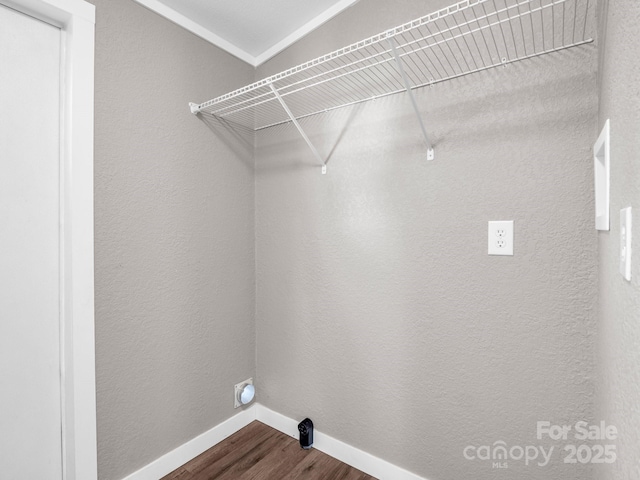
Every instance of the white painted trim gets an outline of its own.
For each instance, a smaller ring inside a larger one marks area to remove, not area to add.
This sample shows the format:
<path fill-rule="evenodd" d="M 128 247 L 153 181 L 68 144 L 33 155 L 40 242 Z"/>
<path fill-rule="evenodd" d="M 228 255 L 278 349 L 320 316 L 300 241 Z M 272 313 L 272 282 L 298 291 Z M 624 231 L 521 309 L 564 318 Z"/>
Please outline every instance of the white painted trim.
<path fill-rule="evenodd" d="M 94 289 L 94 156 L 94 40 L 95 20 L 74 15 L 65 28 L 67 36 L 67 87 L 65 129 L 66 133 L 65 150 L 65 189 L 66 193 L 65 216 L 66 255 L 64 259 L 67 279 L 66 305 L 67 311 L 67 356 L 66 375 L 69 380 L 66 386 L 67 412 L 71 422 L 65 434 L 72 448 L 67 453 L 69 473 L 65 480 L 97 480 L 97 444 L 96 421 Z"/>
<path fill-rule="evenodd" d="M 3 0 L 0 2 L 17 10 L 58 26 L 63 26 L 67 25 L 74 20 L 85 20 L 95 25 L 95 7 L 92 5 L 82 0 Z"/>
<path fill-rule="evenodd" d="M 256 405 L 251 406 L 227 420 L 180 446 L 137 471 L 126 477 L 122 480 L 156 480 L 168 474 L 248 425 L 256 419 Z"/>
<path fill-rule="evenodd" d="M 594 169 L 595 191 L 595 230 L 610 231 L 610 121 L 608 118 L 593 148 Z"/>
<path fill-rule="evenodd" d="M 314 428 L 314 442 L 313 447 L 341 461 L 381 480 L 426 480 L 426 479 L 345 443 L 321 432 Z M 297 425 L 299 421 L 291 419 L 260 404 L 256 404 L 256 419 L 261 422 L 274 428 L 294 438 L 298 437 Z"/>
<path fill-rule="evenodd" d="M 164 4 L 161 0 L 134 0 L 138 3 L 218 47 L 251 65 L 256 67 L 273 57 L 346 9 L 360 0 L 342 0 L 302 26 L 276 44 L 268 48 L 260 54 L 255 56 L 221 37 L 203 26 Z"/>
<path fill-rule="evenodd" d="M 311 32 L 359 1 L 360 0 L 342 0 L 331 7 L 292 33 L 276 44 L 272 46 L 254 58 L 254 66 L 258 66 L 270 59 L 296 42 Z"/>
<path fill-rule="evenodd" d="M 258 403 L 256 403 L 245 410 L 171 451 L 149 464 L 124 478 L 123 480 L 156 480 L 168 474 L 248 425 L 253 421 L 257 420 L 287 435 L 297 439 L 298 435 L 297 426 L 299 422 L 289 418 Z M 313 447 L 345 463 L 382 480 L 426 480 L 426 479 L 394 465 L 388 462 L 322 433 L 314 429 L 314 442 Z"/>
<path fill-rule="evenodd" d="M 64 480 L 97 480 L 97 465 L 94 324 L 93 179 L 94 48 L 95 7 L 82 0 L 0 0 L 2 4 L 62 28 L 63 84 L 61 179 L 61 267 L 62 271 L 61 358 L 63 475 Z"/>
<path fill-rule="evenodd" d="M 201 38 L 224 50 L 251 65 L 255 67 L 255 57 L 204 27 L 157 0 L 134 0 L 138 3 L 191 32 Z"/>

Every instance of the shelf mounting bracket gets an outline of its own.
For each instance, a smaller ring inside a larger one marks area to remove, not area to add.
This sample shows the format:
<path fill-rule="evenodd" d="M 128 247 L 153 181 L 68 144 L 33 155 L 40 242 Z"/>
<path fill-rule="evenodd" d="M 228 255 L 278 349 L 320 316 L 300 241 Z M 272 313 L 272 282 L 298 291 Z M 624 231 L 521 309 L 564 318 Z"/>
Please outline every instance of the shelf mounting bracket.
<path fill-rule="evenodd" d="M 322 174 L 326 174 L 327 170 L 327 166 L 325 161 L 324 161 L 315 147 L 308 137 L 295 117 L 282 97 L 271 82 L 269 85 L 273 93 L 289 117 L 291 121 L 295 126 L 304 140 L 307 144 L 314 155 L 319 162 L 322 168 Z"/>
<path fill-rule="evenodd" d="M 402 60 L 396 48 L 396 42 L 394 36 L 389 36 L 388 39 L 391 50 L 394 57 L 400 74 L 404 83 L 405 89 L 409 96 L 420 126 L 427 148 L 427 160 L 434 160 L 434 151 L 433 146 L 429 139 L 428 135 L 415 98 L 410 80 L 404 69 Z"/>

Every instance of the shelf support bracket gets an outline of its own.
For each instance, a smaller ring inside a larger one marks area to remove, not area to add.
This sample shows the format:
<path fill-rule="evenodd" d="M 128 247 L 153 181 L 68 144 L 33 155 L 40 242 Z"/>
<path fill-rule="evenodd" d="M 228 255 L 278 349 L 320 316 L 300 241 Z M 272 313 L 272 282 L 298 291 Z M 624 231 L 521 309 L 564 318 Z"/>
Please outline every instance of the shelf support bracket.
<path fill-rule="evenodd" d="M 389 37 L 388 39 L 392 53 L 395 59 L 397 66 L 402 78 L 404 85 L 409 96 L 420 126 L 427 148 L 427 160 L 434 160 L 434 150 L 429 138 L 415 98 L 410 80 L 404 69 L 402 60 L 396 48 L 396 43 L 394 37 Z"/>
<path fill-rule="evenodd" d="M 322 174 L 326 174 L 327 170 L 327 166 L 325 161 L 324 161 L 315 147 L 306 134 L 286 103 L 272 83 L 269 84 L 269 85 L 273 93 L 289 117 L 291 121 L 295 126 L 304 140 L 307 144 L 314 155 L 319 162 L 322 167 Z"/>

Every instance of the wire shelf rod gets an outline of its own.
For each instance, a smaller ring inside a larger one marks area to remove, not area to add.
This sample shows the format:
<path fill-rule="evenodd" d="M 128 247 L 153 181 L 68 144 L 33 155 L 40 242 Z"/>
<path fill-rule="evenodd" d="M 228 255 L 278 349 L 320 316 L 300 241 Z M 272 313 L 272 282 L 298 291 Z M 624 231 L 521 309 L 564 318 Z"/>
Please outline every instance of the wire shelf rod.
<path fill-rule="evenodd" d="M 410 93 L 416 89 L 514 62 L 588 43 L 587 30 L 593 28 L 591 0 L 465 0 L 446 8 L 378 34 L 198 105 L 191 104 L 192 113 L 203 112 L 254 130 L 260 130 L 325 112 L 406 91 Z M 285 101 L 291 115 L 283 110 L 280 100 Z"/>
<path fill-rule="evenodd" d="M 466 72 L 437 80 L 436 81 L 415 85 L 411 88 L 414 90 L 430 86 L 464 76 L 499 67 L 503 67 L 506 65 L 520 61 L 533 58 L 547 54 L 564 50 L 570 48 L 592 43 L 594 39 L 588 39 L 583 41 L 528 55 L 520 58 L 505 62 L 501 62 L 486 66 L 474 71 Z M 360 100 L 329 108 L 324 109 L 309 113 L 296 117 L 299 120 L 321 114 L 330 112 L 338 109 L 356 105 L 361 103 L 365 103 L 369 101 L 376 100 L 397 94 L 406 92 L 405 88 L 389 92 L 375 97 L 365 98 Z M 289 120 L 282 121 L 256 128 L 256 132 L 262 130 L 289 123 Z"/>
<path fill-rule="evenodd" d="M 499 19 L 473 29 L 469 28 L 469 32 L 462 32 L 449 38 L 445 38 L 443 34 L 458 27 L 452 27 L 451 29 L 433 34 L 429 28 L 430 35 L 424 37 L 418 40 L 414 40 L 401 44 L 398 48 L 403 48 L 430 39 L 434 39 L 439 35 L 443 37 L 442 39 L 415 50 L 401 54 L 402 57 L 412 53 L 443 44 L 449 45 L 450 40 L 455 39 L 481 31 L 489 29 L 493 35 L 492 27 L 499 25 L 505 21 Z M 254 97 L 250 97 L 240 102 L 212 111 L 215 115 L 222 116 L 234 115 L 245 108 L 251 108 L 265 102 L 270 102 L 276 100 L 274 97 L 269 96 L 271 92 L 266 92 Z M 284 89 L 303 84 L 309 80 L 324 77 L 326 73 L 319 73 L 314 76 L 299 80 L 283 87 L 279 91 L 283 97 L 300 91 L 305 88 L 313 87 L 323 83 L 331 81 L 342 76 L 330 77 L 316 83 L 290 91 L 283 91 Z M 551 3 L 540 6 L 508 17 L 509 21 L 536 13 L 559 4 L 563 4 L 571 0 L 555 0 Z M 525 0 L 504 8 L 499 9 L 494 12 L 488 13 L 478 19 L 487 21 L 489 17 L 496 16 L 523 5 L 531 5 L 531 0 Z M 346 72 L 342 75 L 350 75 L 365 69 L 391 61 L 391 57 L 370 65 Z M 341 65 L 331 70 L 327 73 L 332 73 L 352 67 L 362 61 L 356 61 L 350 63 Z M 367 61 L 385 54 L 391 54 L 390 49 L 365 57 Z M 473 72 L 478 71 L 478 68 L 468 68 L 468 72 Z M 458 62 L 458 71 L 465 71 Z M 452 72 L 456 71 L 449 61 L 449 66 Z M 264 98 L 264 101 L 254 102 L 258 98 Z M 442 51 L 443 56 L 447 59 L 450 57 Z M 244 108 L 237 108 L 241 104 L 245 104 Z M 244 94 L 248 93 L 241 88 L 238 92 L 243 91 Z M 230 111 L 224 111 L 235 107 L 235 109 Z M 475 22 L 470 21 L 465 24 L 470 24 Z M 447 78 L 453 77 L 447 73 Z M 246 105 L 249 101 L 254 103 Z M 498 43 L 494 39 L 494 44 Z M 446 73 L 446 68 L 442 66 Z M 207 108 L 202 105 L 201 108 Z"/>
<path fill-rule="evenodd" d="M 464 32 L 448 39 L 445 38 L 435 43 L 446 43 L 453 39 L 466 35 L 473 33 L 479 32 L 480 30 L 489 29 L 494 26 L 500 25 L 505 22 L 499 20 L 494 22 L 467 32 Z M 538 7 L 536 9 L 521 13 L 518 14 L 513 17 L 509 17 L 509 21 L 515 19 L 535 13 L 551 7 L 558 4 L 564 3 L 571 0 L 554 0 L 554 2 L 549 4 Z M 431 44 L 426 46 L 425 46 L 407 53 L 403 54 L 403 56 L 409 53 L 414 53 L 417 51 L 426 49 L 431 47 L 436 44 Z M 524 3 L 530 3 L 530 0 L 528 0 Z M 554 51 L 552 49 L 545 51 Z M 411 44 L 418 42 L 410 42 Z M 406 45 L 401 45 L 402 48 Z"/>
<path fill-rule="evenodd" d="M 464 0 L 454 5 L 450 6 L 394 28 L 385 32 L 380 33 L 368 38 L 302 64 L 231 92 L 206 102 L 199 104 L 200 109 L 206 108 L 216 103 L 222 102 L 239 94 L 247 92 L 263 87 L 321 63 L 327 62 L 373 43 L 378 43 L 386 39 L 391 33 L 396 34 L 402 33 L 409 30 L 418 28 L 428 23 L 437 21 L 439 19 L 444 17 L 484 3 L 490 0 Z"/>
<path fill-rule="evenodd" d="M 292 91 L 281 93 L 283 97 L 306 90 L 311 87 L 315 87 L 354 74 L 372 67 L 377 66 L 393 61 L 393 58 L 388 58 L 375 63 L 376 64 L 361 67 L 357 69 L 345 72 L 337 76 L 326 78 L 310 85 L 298 88 Z M 251 108 L 258 105 L 275 100 L 275 98 L 265 98 L 265 99 L 250 105 L 246 105 L 239 109 L 232 111 L 223 113 L 213 112 L 223 117 L 234 114 L 240 111 Z M 320 78 L 324 75 L 318 75 L 314 78 Z M 343 68 L 339 68 L 334 71 L 340 70 Z"/>

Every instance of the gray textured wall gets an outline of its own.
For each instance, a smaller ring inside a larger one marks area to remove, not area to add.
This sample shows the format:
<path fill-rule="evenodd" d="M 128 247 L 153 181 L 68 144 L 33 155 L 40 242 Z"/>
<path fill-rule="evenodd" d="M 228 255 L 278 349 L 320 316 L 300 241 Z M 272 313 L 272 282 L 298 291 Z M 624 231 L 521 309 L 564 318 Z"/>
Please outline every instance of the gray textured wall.
<path fill-rule="evenodd" d="M 594 234 L 590 148 L 596 129 L 595 47 L 588 46 L 450 82 L 421 92 L 418 99 L 437 142 L 436 161 L 427 165 L 419 132 L 406 98 L 400 96 L 306 120 L 304 124 L 329 162 L 329 175 L 321 176 L 303 142 L 289 127 L 274 128 L 257 136 L 255 188 L 258 296 L 254 297 L 254 228 L 253 141 L 186 115 L 186 102 L 203 100 L 253 81 L 253 69 L 128 0 L 97 0 L 96 102 L 96 302 L 99 462 L 101 480 L 119 479 L 232 415 L 231 385 L 255 373 L 254 333 L 257 339 L 260 402 L 291 417 L 311 416 L 320 430 L 434 480 L 454 478 L 588 479 L 592 471 L 564 465 L 557 451 L 551 467 L 500 471 L 462 459 L 463 446 L 504 440 L 511 445 L 535 444 L 535 421 L 546 420 L 562 423 L 593 419 L 593 361 L 597 260 L 597 242 Z M 447 1 L 394 3 L 368 0 L 350 9 L 257 70 L 258 79 L 451 3 Z M 486 256 L 486 221 L 493 219 L 516 220 L 516 257 L 500 258 Z M 611 392 L 622 392 L 630 403 L 635 392 L 624 384 L 634 372 L 622 355 L 607 362 L 603 374 L 616 373 Z M 625 324 L 605 337 L 610 353 Z M 630 408 L 609 405 L 620 420 Z M 601 303 L 605 316 L 616 316 L 616 307 Z M 628 428 L 626 449 L 639 444 Z M 616 239 L 602 251 L 615 257 Z M 615 70 L 612 79 L 629 73 Z M 617 20 L 630 28 L 632 19 Z"/>
<path fill-rule="evenodd" d="M 611 198 L 610 209 L 611 231 L 599 233 L 599 288 L 600 308 L 598 336 L 599 344 L 599 378 L 598 413 L 600 418 L 616 426 L 621 434 L 617 441 L 618 461 L 599 470 L 597 478 L 603 480 L 640 479 L 640 348 L 640 244 L 640 171 L 638 161 L 640 157 L 640 91 L 639 70 L 640 40 L 637 29 L 640 24 L 640 4 L 635 0 L 602 1 L 601 27 L 606 26 L 606 35 L 601 45 L 600 105 L 598 130 L 593 134 L 594 140 L 608 117 L 611 122 Z M 632 282 L 626 282 L 618 271 L 618 260 L 620 235 L 619 210 L 629 206 L 633 207 Z"/>
<path fill-rule="evenodd" d="M 254 69 L 129 0 L 93 0 L 97 8 L 96 45 L 95 191 L 96 331 L 99 479 L 118 480 L 233 415 L 232 385 L 255 374 L 254 295 L 254 202 L 253 147 L 208 126 L 188 112 L 188 101 L 202 101 L 253 81 Z"/>
<path fill-rule="evenodd" d="M 590 45 L 441 84 L 421 91 L 417 98 L 436 143 L 436 161 L 427 164 L 419 130 L 406 96 L 398 96 L 304 120 L 303 125 L 328 161 L 329 174 L 322 176 L 306 146 L 289 125 L 261 132 L 256 139 L 257 371 L 261 403 L 295 419 L 310 415 L 319 430 L 432 480 L 459 479 L 587 479 L 591 468 L 563 464 L 563 452 L 555 451 L 552 466 L 521 468 L 514 464 L 502 471 L 463 459 L 465 445 L 490 445 L 501 439 L 510 445 L 549 444 L 535 440 L 536 420 L 566 423 L 593 419 L 595 365 L 593 361 L 597 286 L 597 239 L 593 227 L 593 197 L 591 153 L 597 113 L 595 45 Z M 441 7 L 445 2 L 367 0 L 357 4 L 259 69 L 259 78 Z M 515 257 L 489 257 L 486 251 L 487 220 L 516 220 Z"/>

